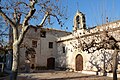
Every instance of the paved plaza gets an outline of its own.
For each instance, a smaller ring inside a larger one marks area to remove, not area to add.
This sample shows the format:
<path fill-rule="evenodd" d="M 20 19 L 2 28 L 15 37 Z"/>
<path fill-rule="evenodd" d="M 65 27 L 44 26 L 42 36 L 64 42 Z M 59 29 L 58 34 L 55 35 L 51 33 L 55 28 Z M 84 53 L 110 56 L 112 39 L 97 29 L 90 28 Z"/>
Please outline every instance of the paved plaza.
<path fill-rule="evenodd" d="M 19 75 L 19 79 L 17 80 L 112 80 L 112 78 L 111 77 L 101 76 L 92 75 L 88 74 L 90 75 L 79 73 L 81 72 L 73 72 L 59 71 L 39 71 L 41 72 L 33 73 L 20 73 Z M 118 80 L 120 80 L 119 78 Z"/>

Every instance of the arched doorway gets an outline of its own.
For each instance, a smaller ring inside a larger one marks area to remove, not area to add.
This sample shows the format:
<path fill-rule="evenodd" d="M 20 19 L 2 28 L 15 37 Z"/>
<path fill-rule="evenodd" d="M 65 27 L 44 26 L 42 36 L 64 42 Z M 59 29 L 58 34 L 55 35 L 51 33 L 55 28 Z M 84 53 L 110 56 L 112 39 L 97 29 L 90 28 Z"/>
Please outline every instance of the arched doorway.
<path fill-rule="evenodd" d="M 29 72 L 31 68 L 33 71 L 35 68 L 35 56 L 36 52 L 35 52 L 34 48 L 28 48 L 25 53 L 25 58 L 26 68 L 26 72 Z"/>
<path fill-rule="evenodd" d="M 50 69 L 55 69 L 55 58 L 51 57 L 52 58 L 48 58 L 47 61 L 47 68 Z"/>
<path fill-rule="evenodd" d="M 78 54 L 76 57 L 76 62 L 75 60 L 76 66 L 76 71 L 82 71 L 83 69 L 83 59 L 82 55 Z"/>

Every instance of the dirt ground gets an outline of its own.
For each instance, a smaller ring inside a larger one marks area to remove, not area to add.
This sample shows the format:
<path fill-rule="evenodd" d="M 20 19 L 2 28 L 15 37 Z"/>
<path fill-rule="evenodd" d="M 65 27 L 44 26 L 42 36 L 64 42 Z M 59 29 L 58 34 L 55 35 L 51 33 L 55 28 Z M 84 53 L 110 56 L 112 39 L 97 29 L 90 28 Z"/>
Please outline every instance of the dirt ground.
<path fill-rule="evenodd" d="M 83 74 L 79 72 L 73 72 L 59 71 L 40 71 L 42 72 L 32 73 L 19 73 L 18 80 L 112 80 L 112 77 L 101 76 L 91 75 Z M 118 80 L 120 80 L 119 78 Z"/>

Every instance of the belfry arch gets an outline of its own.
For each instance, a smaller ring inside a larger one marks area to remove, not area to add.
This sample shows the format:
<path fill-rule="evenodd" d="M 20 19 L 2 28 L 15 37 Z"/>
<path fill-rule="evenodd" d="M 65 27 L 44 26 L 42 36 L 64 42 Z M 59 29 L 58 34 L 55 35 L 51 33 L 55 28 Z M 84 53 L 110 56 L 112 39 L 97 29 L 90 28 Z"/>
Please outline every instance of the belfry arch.
<path fill-rule="evenodd" d="M 85 14 L 81 13 L 83 12 L 77 11 L 76 15 L 74 17 L 74 21 L 73 19 L 74 23 L 74 28 L 73 29 L 74 31 L 80 29 L 86 29 L 86 25 Z"/>

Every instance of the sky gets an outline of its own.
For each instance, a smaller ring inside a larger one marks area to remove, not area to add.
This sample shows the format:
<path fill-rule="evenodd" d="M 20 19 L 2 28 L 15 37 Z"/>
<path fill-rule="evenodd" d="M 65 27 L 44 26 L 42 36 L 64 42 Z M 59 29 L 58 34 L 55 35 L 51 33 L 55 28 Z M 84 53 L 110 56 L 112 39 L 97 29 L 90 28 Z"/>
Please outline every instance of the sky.
<path fill-rule="evenodd" d="M 106 23 L 106 17 L 108 17 L 108 21 L 110 22 L 113 21 L 120 20 L 120 9 L 119 9 L 120 7 L 119 2 L 120 4 L 120 0 L 49 0 L 52 1 L 59 1 L 60 4 L 58 4 L 62 6 L 60 7 L 61 9 L 64 5 L 66 8 L 64 13 L 67 18 L 68 18 L 67 20 L 63 20 L 64 24 L 65 24 L 62 28 L 62 30 L 71 31 L 73 30 L 73 19 L 77 11 L 78 10 L 84 14 L 85 14 L 86 19 L 86 23 L 87 29 L 89 26 L 89 28 L 99 25 Z M 56 24 L 52 25 L 47 26 L 53 28 L 61 29 L 60 25 L 57 24 L 57 20 L 56 22 L 54 18 L 53 21 L 55 21 L 55 23 Z M 32 21 L 32 24 L 37 25 L 39 21 Z M 26 2 L 29 2 L 29 0 L 26 0 Z M 65 28 L 68 27 L 68 29 Z"/>
<path fill-rule="evenodd" d="M 78 10 L 84 14 L 85 14 L 86 20 L 87 29 L 88 27 L 90 28 L 98 25 L 105 24 L 106 22 L 106 17 L 108 17 L 108 21 L 110 22 L 113 21 L 120 20 L 120 8 L 119 10 L 120 6 L 120 0 L 61 0 L 62 4 L 63 5 L 67 6 L 66 13 L 65 13 L 68 18 L 67 22 L 66 20 L 65 23 L 64 27 L 68 27 L 68 30 L 66 31 L 72 31 L 73 25 L 73 19 L 77 11 Z"/>
<path fill-rule="evenodd" d="M 53 28 L 60 29 L 68 31 L 71 31 L 72 33 L 73 27 L 73 19 L 77 11 L 78 10 L 84 14 L 85 14 L 86 20 L 86 25 L 87 29 L 88 27 L 90 28 L 98 25 L 105 24 L 106 22 L 106 17 L 108 17 L 108 21 L 110 22 L 113 21 L 120 20 L 120 0 L 57 0 L 55 1 L 60 1 L 61 9 L 64 5 L 66 8 L 64 13 L 67 18 L 68 18 L 67 20 L 63 20 L 63 21 L 65 25 L 61 28 L 59 24 L 58 25 L 57 21 L 54 23 L 57 23 L 53 25 L 49 25 L 48 27 Z M 36 21 L 31 22 L 35 25 L 36 25 Z M 53 1 L 55 0 L 51 0 L 49 1 Z M 68 27 L 68 29 L 65 28 Z"/>

